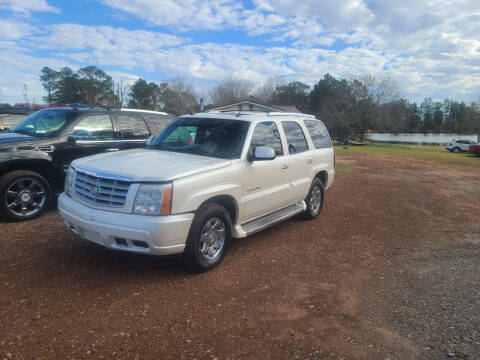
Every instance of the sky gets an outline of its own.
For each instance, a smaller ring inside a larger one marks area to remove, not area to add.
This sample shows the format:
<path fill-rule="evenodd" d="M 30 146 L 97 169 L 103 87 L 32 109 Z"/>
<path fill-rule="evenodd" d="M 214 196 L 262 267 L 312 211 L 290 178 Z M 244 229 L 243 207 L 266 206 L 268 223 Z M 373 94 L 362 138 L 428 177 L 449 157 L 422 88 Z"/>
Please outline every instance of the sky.
<path fill-rule="evenodd" d="M 25 84 L 30 102 L 40 102 L 44 92 L 39 79 L 41 68 L 48 66 L 56 70 L 67 65 L 74 70 L 90 65 L 101 67 L 118 82 L 129 83 L 140 77 L 154 82 L 177 77 L 185 78 L 200 93 L 228 78 L 245 79 L 261 84 L 278 75 L 288 81 L 302 81 L 312 86 L 327 73 L 339 78 L 369 74 L 381 77 L 390 77 L 398 82 L 401 96 L 420 103 L 425 97 L 471 102 L 480 99 L 480 0 L 470 0 L 210 0 L 0 0 L 0 102 L 22 102 Z"/>

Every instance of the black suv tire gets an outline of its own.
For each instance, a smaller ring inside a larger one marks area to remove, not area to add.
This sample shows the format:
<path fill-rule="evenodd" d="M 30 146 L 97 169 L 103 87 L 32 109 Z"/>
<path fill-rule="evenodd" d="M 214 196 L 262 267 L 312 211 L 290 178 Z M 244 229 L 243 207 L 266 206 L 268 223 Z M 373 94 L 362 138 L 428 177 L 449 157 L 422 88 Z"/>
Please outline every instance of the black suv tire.
<path fill-rule="evenodd" d="M 0 178 L 0 213 L 7 219 L 11 221 L 23 221 L 33 219 L 41 215 L 51 202 L 52 194 L 52 190 L 48 181 L 41 175 L 35 172 L 22 170 L 8 172 Z"/>
<path fill-rule="evenodd" d="M 227 210 L 221 205 L 214 203 L 208 203 L 200 207 L 196 214 L 191 226 L 183 255 L 183 260 L 185 265 L 192 270 L 200 272 L 209 270 L 215 267 L 221 262 L 227 251 L 231 241 L 232 223 L 231 218 Z"/>

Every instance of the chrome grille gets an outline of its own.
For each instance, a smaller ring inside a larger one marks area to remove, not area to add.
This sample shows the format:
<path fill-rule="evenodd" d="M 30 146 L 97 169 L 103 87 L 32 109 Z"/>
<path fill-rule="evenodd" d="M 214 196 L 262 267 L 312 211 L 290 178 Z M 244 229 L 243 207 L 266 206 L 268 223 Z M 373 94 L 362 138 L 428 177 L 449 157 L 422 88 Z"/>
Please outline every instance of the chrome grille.
<path fill-rule="evenodd" d="M 91 204 L 106 207 L 123 207 L 125 203 L 131 181 L 116 179 L 107 175 L 103 176 L 93 175 L 77 170 L 75 177 L 75 195 L 79 198 Z"/>

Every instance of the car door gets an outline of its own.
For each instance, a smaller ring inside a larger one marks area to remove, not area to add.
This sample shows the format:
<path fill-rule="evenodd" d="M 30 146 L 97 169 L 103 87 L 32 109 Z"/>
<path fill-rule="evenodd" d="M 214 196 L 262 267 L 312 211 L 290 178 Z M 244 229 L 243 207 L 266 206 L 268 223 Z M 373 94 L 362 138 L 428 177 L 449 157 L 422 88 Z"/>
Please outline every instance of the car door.
<path fill-rule="evenodd" d="M 59 143 L 55 151 L 53 160 L 55 165 L 66 170 L 72 161 L 79 158 L 105 152 L 118 151 L 118 143 L 116 138 L 112 120 L 108 114 L 89 114 L 82 117 L 76 122 L 62 135 Z"/>
<path fill-rule="evenodd" d="M 130 114 L 117 114 L 116 118 L 118 130 L 121 137 L 121 140 L 119 144 L 120 150 L 127 150 L 137 148 L 145 147 L 148 140 L 151 135 L 150 131 L 141 115 L 129 113 Z"/>
<path fill-rule="evenodd" d="M 311 171 L 313 163 L 312 152 L 311 152 L 302 127 L 297 121 L 290 120 L 288 121 L 282 121 L 282 128 L 286 138 L 289 160 L 289 168 L 290 188 L 292 200 L 297 201 L 305 199 L 310 188 L 312 177 Z"/>
<path fill-rule="evenodd" d="M 288 159 L 285 153 L 280 134 L 276 122 L 272 121 L 258 123 L 255 128 L 249 146 L 249 161 L 245 173 L 245 186 L 244 190 L 246 209 L 246 213 L 245 220 L 250 220 L 283 207 L 289 205 L 291 197 L 290 193 Z M 275 150 L 276 155 L 275 159 L 260 161 L 252 159 L 256 146 L 269 146 Z"/>

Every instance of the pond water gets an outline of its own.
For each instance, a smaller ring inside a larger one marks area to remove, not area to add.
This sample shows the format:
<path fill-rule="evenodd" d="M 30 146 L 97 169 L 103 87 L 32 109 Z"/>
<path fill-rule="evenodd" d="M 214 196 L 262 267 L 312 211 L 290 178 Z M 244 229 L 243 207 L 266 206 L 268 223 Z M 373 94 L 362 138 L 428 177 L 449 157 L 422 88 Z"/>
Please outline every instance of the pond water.
<path fill-rule="evenodd" d="M 372 133 L 364 135 L 366 140 L 383 142 L 404 143 L 431 145 L 445 145 L 453 139 L 462 140 L 468 140 L 477 141 L 478 136 L 477 134 L 467 135 L 439 133 L 438 134 L 410 133 L 400 133 L 396 134 L 390 133 Z"/>

